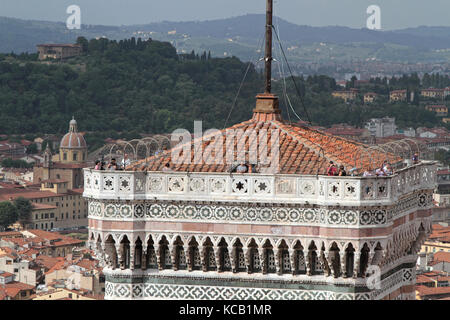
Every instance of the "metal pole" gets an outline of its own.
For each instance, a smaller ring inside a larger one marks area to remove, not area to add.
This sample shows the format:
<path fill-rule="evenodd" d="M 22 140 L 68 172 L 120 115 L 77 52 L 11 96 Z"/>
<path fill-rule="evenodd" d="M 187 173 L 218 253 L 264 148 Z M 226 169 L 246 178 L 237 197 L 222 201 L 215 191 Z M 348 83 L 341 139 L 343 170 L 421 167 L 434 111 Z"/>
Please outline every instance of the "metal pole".
<path fill-rule="evenodd" d="M 273 6 L 273 0 L 267 0 L 266 23 L 266 34 L 265 57 L 265 93 L 271 93 L 271 75 L 272 59 L 273 61 L 272 54 L 272 28 Z"/>

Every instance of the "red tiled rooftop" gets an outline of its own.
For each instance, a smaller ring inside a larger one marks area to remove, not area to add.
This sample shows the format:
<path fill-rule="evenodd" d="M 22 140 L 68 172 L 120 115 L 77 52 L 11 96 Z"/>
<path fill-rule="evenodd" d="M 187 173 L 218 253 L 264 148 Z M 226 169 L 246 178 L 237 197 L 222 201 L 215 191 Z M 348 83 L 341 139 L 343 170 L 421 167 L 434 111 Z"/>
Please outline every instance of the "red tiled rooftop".
<path fill-rule="evenodd" d="M 445 262 L 450 263 L 450 252 L 446 252 L 442 251 L 441 252 L 437 252 L 433 254 L 433 262 Z"/>
<path fill-rule="evenodd" d="M 450 286 L 448 287 L 428 287 L 420 285 L 416 286 L 416 291 L 418 291 L 419 295 L 422 296 L 438 295 L 443 294 L 449 294 L 450 296 Z"/>
<path fill-rule="evenodd" d="M 8 272 L 4 272 L 0 271 L 0 277 L 5 277 L 3 278 L 14 276 L 14 274 Z"/>
<path fill-rule="evenodd" d="M 258 140 L 266 133 L 268 138 L 263 137 L 267 143 L 268 155 L 271 147 L 270 138 L 271 130 L 279 130 L 279 173 L 286 174 L 324 174 L 331 160 L 338 165 L 343 165 L 348 170 L 354 167 L 355 163 L 364 170 L 371 169 L 381 165 L 384 160 L 389 160 L 393 164 L 401 159 L 391 154 L 387 155 L 373 150 L 369 156 L 368 152 L 360 151 L 367 146 L 357 142 L 337 136 L 331 135 L 304 125 L 290 124 L 280 121 L 260 118 L 258 113 L 253 119 L 235 125 L 228 129 L 242 130 L 243 134 L 239 136 L 239 143 L 234 142 L 234 160 L 237 160 L 237 150 L 257 151 Z M 191 154 L 189 160 L 187 153 L 183 155 L 182 146 L 177 146 L 175 150 L 179 150 L 180 158 L 184 158 L 182 163 L 174 164 L 171 156 L 172 150 L 168 150 L 159 155 L 136 162 L 132 167 L 138 171 L 146 161 L 146 171 L 162 171 L 167 163 L 171 163 L 171 168 L 175 171 L 204 172 L 228 172 L 230 165 L 226 160 L 227 149 L 232 149 L 231 145 L 227 147 L 230 142 L 226 137 L 226 129 L 220 131 L 220 136 L 204 136 L 198 140 L 191 141 Z M 202 143 L 204 156 L 200 164 L 194 164 L 194 146 Z M 223 155 L 219 162 L 211 150 L 216 149 L 222 149 Z M 223 136 L 223 146 L 218 145 L 221 139 L 213 138 Z M 268 114 L 269 117 L 277 114 Z M 240 139 L 247 136 L 248 138 Z"/>

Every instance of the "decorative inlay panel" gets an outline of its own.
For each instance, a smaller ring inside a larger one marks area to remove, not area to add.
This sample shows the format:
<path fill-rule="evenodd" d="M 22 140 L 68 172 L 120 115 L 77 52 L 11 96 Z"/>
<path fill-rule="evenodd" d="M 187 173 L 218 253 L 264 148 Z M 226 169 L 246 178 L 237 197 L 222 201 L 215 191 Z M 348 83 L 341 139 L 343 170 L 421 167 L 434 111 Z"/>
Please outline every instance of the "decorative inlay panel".
<path fill-rule="evenodd" d="M 141 219 L 159 219 L 201 221 L 243 221 L 265 223 L 292 223 L 313 225 L 317 224 L 340 225 L 355 226 L 382 225 L 402 214 L 418 209 L 428 209 L 432 204 L 432 192 L 414 194 L 402 199 L 393 207 L 380 209 L 364 208 L 359 210 L 315 208 L 301 208 L 278 206 L 254 206 L 223 204 L 199 204 L 195 205 L 186 203 L 173 203 L 162 201 L 156 203 L 152 202 L 148 203 L 140 201 L 131 204 L 115 201 L 105 201 L 101 202 L 93 200 L 89 202 L 89 217 L 95 218 L 120 219 L 126 218 Z"/>

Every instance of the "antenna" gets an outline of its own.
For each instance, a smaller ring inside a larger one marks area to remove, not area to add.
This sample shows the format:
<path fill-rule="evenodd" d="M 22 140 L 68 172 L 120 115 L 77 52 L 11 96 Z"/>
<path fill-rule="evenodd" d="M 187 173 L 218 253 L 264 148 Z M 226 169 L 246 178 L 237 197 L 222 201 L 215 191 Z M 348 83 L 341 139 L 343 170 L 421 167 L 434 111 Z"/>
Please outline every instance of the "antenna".
<path fill-rule="evenodd" d="M 272 61 L 273 60 L 272 53 L 272 31 L 273 9 L 273 0 L 267 0 L 266 17 L 266 34 L 265 57 L 265 93 L 271 93 L 271 83 Z"/>

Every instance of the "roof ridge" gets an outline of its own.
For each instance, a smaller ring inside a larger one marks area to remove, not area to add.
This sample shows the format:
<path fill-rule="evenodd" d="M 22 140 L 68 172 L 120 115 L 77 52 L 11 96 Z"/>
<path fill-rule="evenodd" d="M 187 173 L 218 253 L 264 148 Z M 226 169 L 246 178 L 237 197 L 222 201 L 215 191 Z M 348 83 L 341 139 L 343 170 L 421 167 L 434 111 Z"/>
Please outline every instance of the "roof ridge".
<path fill-rule="evenodd" d="M 303 138 L 296 133 L 290 131 L 284 127 L 289 126 L 279 121 L 271 121 L 271 123 L 272 123 L 287 134 L 306 147 L 311 151 L 312 151 L 319 157 L 323 156 L 322 157 L 326 159 L 328 161 L 333 161 L 338 162 L 337 160 L 329 158 L 322 147 L 319 145 L 312 142 L 307 139 Z M 318 146 L 322 151 L 322 154 L 314 147 L 312 145 Z"/>

